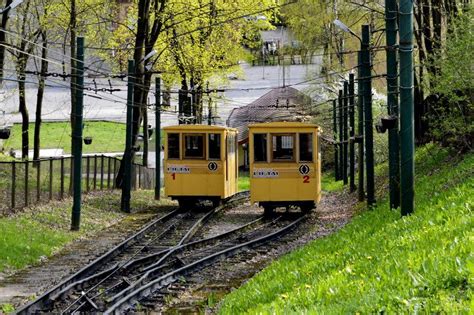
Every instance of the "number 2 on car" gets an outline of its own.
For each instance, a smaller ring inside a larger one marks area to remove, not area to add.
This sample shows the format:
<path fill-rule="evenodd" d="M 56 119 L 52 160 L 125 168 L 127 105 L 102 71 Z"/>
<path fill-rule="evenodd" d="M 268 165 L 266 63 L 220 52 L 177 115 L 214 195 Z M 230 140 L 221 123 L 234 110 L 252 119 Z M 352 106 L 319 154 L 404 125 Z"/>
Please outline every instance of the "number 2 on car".
<path fill-rule="evenodd" d="M 306 176 L 303 176 L 303 183 L 310 183 L 310 177 L 308 175 L 304 175 Z"/>

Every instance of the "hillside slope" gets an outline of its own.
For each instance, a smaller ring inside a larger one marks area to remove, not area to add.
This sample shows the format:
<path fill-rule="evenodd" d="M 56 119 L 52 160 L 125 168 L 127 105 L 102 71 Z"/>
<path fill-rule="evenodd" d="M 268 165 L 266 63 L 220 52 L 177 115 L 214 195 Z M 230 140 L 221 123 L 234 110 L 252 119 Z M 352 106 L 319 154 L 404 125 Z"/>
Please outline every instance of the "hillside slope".
<path fill-rule="evenodd" d="M 474 224 L 472 208 L 474 201 L 474 154 L 453 158 L 444 150 L 432 145 L 416 150 L 416 211 L 413 215 L 401 218 L 398 211 L 389 211 L 387 200 L 378 201 L 378 206 L 371 211 L 365 211 L 356 216 L 353 221 L 340 231 L 324 239 L 317 240 L 275 262 L 242 287 L 226 297 L 220 310 L 221 314 L 250 313 L 318 313 L 323 314 L 389 312 L 427 312 L 468 313 L 472 297 L 474 262 L 472 247 Z"/>

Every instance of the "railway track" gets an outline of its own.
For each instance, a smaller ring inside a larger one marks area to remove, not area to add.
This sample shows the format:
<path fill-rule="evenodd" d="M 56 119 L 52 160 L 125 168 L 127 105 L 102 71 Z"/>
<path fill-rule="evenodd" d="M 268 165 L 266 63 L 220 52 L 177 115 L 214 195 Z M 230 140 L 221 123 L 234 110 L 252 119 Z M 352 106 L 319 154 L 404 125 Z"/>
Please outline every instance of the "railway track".
<path fill-rule="evenodd" d="M 153 221 L 140 231 L 59 285 L 44 294 L 38 299 L 18 310 L 18 314 L 39 312 L 70 313 L 88 312 L 121 313 L 128 310 L 136 310 L 137 301 L 141 301 L 139 305 L 151 305 L 163 299 L 166 293 L 160 292 L 170 284 L 190 273 L 209 265 L 219 260 L 233 255 L 240 251 L 252 248 L 272 240 L 286 233 L 303 220 L 304 216 L 299 217 L 295 220 L 282 219 L 278 217 L 270 221 L 266 220 L 262 217 L 255 219 L 229 231 L 205 238 L 196 237 L 208 220 L 225 207 L 217 207 L 206 213 L 187 212 L 182 214 L 177 210 Z M 230 206 L 247 198 L 249 193 L 236 195 L 230 202 Z"/>

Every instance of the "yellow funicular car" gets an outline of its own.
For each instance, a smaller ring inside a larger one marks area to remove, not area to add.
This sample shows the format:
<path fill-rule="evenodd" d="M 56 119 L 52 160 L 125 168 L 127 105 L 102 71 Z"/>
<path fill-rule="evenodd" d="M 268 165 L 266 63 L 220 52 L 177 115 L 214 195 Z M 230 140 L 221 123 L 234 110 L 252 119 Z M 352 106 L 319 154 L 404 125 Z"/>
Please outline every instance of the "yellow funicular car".
<path fill-rule="evenodd" d="M 319 136 L 320 130 L 317 125 L 297 122 L 272 122 L 253 124 L 249 125 L 250 190 L 252 203 L 258 202 L 266 214 L 270 214 L 277 207 L 299 206 L 303 212 L 307 212 L 314 208 L 321 198 L 321 188 L 320 181 L 321 169 Z"/>
<path fill-rule="evenodd" d="M 238 171 L 237 150 L 237 133 L 236 129 L 217 126 L 195 125 L 178 125 L 163 128 L 165 135 L 164 178 L 166 196 L 178 201 L 182 208 L 190 207 L 199 200 L 211 200 L 215 207 L 222 201 L 227 199 L 237 192 Z"/>

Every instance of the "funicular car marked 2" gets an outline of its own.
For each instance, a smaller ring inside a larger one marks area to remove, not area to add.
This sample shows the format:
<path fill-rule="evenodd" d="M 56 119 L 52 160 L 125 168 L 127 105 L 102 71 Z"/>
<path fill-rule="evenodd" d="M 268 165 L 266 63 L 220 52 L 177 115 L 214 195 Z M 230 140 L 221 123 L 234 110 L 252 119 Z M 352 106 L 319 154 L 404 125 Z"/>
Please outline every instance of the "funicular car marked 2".
<path fill-rule="evenodd" d="M 320 131 L 318 125 L 295 122 L 271 122 L 253 124 L 249 125 L 250 188 L 251 194 L 251 203 L 257 203 L 263 207 L 266 214 L 272 213 L 276 207 L 299 206 L 303 212 L 307 212 L 314 208 L 321 198 L 321 186 L 320 182 L 321 168 L 321 161 L 319 137 Z"/>

